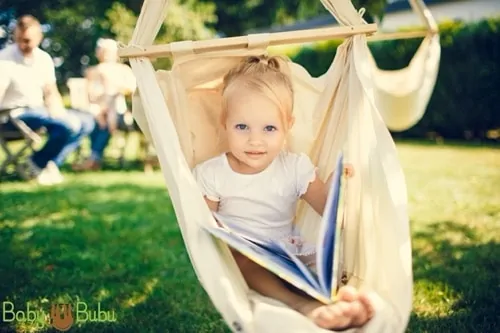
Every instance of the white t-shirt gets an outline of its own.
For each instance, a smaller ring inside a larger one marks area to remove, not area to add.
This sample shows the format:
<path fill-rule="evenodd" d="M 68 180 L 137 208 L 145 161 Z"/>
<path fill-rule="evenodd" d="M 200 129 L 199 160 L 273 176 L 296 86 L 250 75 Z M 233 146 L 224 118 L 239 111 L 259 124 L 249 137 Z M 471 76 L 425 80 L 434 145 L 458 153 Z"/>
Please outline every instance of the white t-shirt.
<path fill-rule="evenodd" d="M 5 108 L 20 106 L 40 107 L 44 106 L 43 89 L 47 84 L 51 84 L 56 82 L 55 69 L 53 61 L 48 53 L 38 48 L 34 50 L 31 58 L 25 58 L 21 53 L 16 44 L 11 44 L 0 51 L 0 74 L 0 107 Z"/>
<path fill-rule="evenodd" d="M 202 192 L 208 199 L 219 202 L 218 214 L 229 227 L 243 232 L 247 231 L 264 239 L 279 239 L 291 235 L 296 209 L 297 200 L 306 192 L 309 185 L 316 177 L 316 169 L 306 154 L 298 154 L 282 151 L 267 169 L 257 174 L 241 174 L 233 171 L 228 162 L 226 154 L 222 154 L 198 165 L 194 168 L 193 172 Z"/>
<path fill-rule="evenodd" d="M 92 103 L 99 104 L 111 102 L 111 105 L 106 105 L 110 111 L 120 114 L 124 114 L 127 110 L 127 106 L 124 92 L 131 94 L 136 90 L 136 80 L 133 72 L 131 68 L 125 64 L 114 62 L 103 62 L 92 68 L 93 74 L 89 80 L 90 86 L 90 96 Z M 108 96 L 115 96 L 112 100 L 108 100 Z M 103 79 L 107 82 L 104 86 Z"/>

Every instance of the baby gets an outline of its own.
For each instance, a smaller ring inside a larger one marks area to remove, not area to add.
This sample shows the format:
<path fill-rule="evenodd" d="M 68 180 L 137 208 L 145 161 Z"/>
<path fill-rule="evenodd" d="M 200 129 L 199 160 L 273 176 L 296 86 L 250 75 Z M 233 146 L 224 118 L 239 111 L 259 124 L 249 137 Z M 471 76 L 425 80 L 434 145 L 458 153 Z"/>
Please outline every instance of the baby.
<path fill-rule="evenodd" d="M 316 169 L 307 155 L 287 152 L 285 148 L 287 135 L 294 123 L 293 110 L 294 95 L 286 61 L 278 57 L 250 56 L 226 74 L 223 81 L 221 122 L 228 144 L 228 151 L 196 166 L 193 172 L 210 209 L 223 219 L 229 227 L 265 239 L 284 240 L 295 253 L 311 259 L 314 248 L 293 231 L 293 221 L 298 200 L 304 199 L 318 214 L 322 214 L 326 203 L 331 175 L 325 184 L 316 174 Z M 339 289 L 337 303 L 326 305 L 289 286 L 274 274 L 233 250 L 234 257 L 249 287 L 263 295 L 280 301 L 311 319 L 315 324 L 323 328 L 336 330 L 363 326 L 373 315 L 373 306 L 368 295 L 346 286 Z M 348 165 L 345 170 L 348 177 L 353 175 L 352 168 Z"/>

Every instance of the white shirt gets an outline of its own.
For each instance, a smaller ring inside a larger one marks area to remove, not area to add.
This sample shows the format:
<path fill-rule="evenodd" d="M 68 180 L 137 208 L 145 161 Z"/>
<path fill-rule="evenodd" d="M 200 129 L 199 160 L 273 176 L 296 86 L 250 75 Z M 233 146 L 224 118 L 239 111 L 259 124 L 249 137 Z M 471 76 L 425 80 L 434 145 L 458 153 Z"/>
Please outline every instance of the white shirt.
<path fill-rule="evenodd" d="M 307 191 L 308 185 L 316 178 L 316 169 L 307 155 L 287 152 L 281 152 L 268 168 L 258 174 L 241 174 L 233 171 L 228 162 L 226 154 L 222 154 L 198 165 L 194 168 L 193 172 L 203 194 L 210 200 L 219 202 L 218 214 L 228 227 L 267 239 L 277 239 L 291 235 L 298 199 Z"/>
<path fill-rule="evenodd" d="M 6 108 L 20 106 L 40 107 L 44 106 L 43 89 L 47 84 L 51 84 L 56 82 L 55 69 L 53 61 L 49 54 L 38 48 L 33 51 L 32 57 L 26 59 L 21 53 L 16 44 L 11 44 L 0 51 L 0 91 L 0 108 Z"/>
<path fill-rule="evenodd" d="M 119 114 L 124 114 L 127 110 L 127 106 L 124 92 L 131 94 L 136 90 L 136 80 L 133 72 L 131 68 L 125 64 L 114 62 L 104 62 L 95 66 L 94 71 L 99 72 L 98 79 L 93 78 L 89 80 L 90 85 L 89 88 L 91 101 L 99 104 L 101 99 L 106 99 L 107 96 L 114 96 L 111 106 L 108 106 L 110 110 Z M 106 82 L 105 86 L 102 80 L 103 78 Z"/>

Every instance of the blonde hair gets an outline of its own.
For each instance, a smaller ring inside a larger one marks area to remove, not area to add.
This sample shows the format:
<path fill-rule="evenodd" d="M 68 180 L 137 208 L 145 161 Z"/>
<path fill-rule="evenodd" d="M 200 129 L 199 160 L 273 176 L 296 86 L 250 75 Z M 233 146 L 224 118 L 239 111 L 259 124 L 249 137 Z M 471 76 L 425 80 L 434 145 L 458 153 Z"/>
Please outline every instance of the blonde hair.
<path fill-rule="evenodd" d="M 263 95 L 271 100 L 278 108 L 282 114 L 287 131 L 289 122 L 292 118 L 294 95 L 293 86 L 289 74 L 288 59 L 278 56 L 272 56 L 263 55 L 259 56 L 249 56 L 244 59 L 224 76 L 222 87 L 222 105 L 221 122 L 224 123 L 227 117 L 228 109 L 228 101 L 231 95 L 239 90 L 243 87 L 254 91 Z"/>
<path fill-rule="evenodd" d="M 98 38 L 96 45 L 96 56 L 100 62 L 118 62 L 119 59 L 118 54 L 118 44 L 115 40 L 107 38 Z"/>

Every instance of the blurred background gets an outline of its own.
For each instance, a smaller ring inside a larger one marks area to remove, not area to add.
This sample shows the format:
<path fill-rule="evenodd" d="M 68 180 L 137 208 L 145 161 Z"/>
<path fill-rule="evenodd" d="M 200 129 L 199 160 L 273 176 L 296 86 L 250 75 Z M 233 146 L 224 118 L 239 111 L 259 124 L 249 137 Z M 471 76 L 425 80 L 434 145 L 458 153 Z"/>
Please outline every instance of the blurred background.
<path fill-rule="evenodd" d="M 498 140 L 500 123 L 498 108 L 500 95 L 496 94 L 500 81 L 499 57 L 500 51 L 499 22 L 500 2 L 493 0 L 427 0 L 425 2 L 438 22 L 441 34 L 442 58 L 436 88 L 424 117 L 416 126 L 396 136 L 417 138 L 427 136 L 454 139 L 487 139 Z M 41 46 L 53 56 L 61 91 L 68 92 L 66 81 L 72 77 L 79 77 L 87 67 L 96 63 L 94 50 L 97 39 L 103 37 L 112 37 L 126 45 L 130 39 L 142 4 L 140 0 L 90 0 L 85 2 L 70 0 L 51 1 L 27 0 L 2 0 L 0 8 L 0 47 L 9 42 L 9 35 L 17 16 L 27 13 L 35 15 L 44 24 L 45 38 Z M 266 2 L 262 0 L 251 1 L 213 0 L 171 0 L 167 17 L 155 43 L 183 40 L 209 39 L 218 36 L 234 36 L 256 32 L 281 31 L 323 27 L 336 25 L 336 21 L 324 8 L 320 1 L 309 1 L 303 0 Z M 358 8 L 364 7 L 366 11 L 364 18 L 369 22 L 378 22 L 382 30 L 390 31 L 420 29 L 421 22 L 407 0 L 354 0 L 353 4 Z M 321 75 L 330 64 L 340 40 L 326 43 L 280 48 L 279 52 L 287 54 L 291 59 L 301 64 L 313 75 Z M 421 41 L 417 38 L 374 43 L 369 44 L 380 69 L 395 69 L 404 67 L 409 63 Z M 158 68 L 168 68 L 168 59 L 161 59 L 154 65 Z"/>

